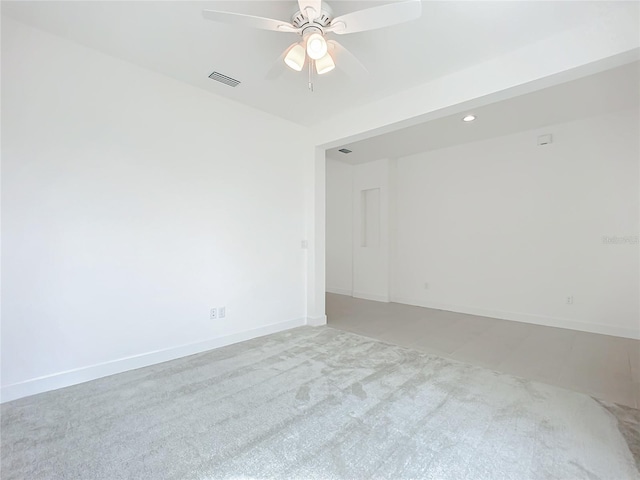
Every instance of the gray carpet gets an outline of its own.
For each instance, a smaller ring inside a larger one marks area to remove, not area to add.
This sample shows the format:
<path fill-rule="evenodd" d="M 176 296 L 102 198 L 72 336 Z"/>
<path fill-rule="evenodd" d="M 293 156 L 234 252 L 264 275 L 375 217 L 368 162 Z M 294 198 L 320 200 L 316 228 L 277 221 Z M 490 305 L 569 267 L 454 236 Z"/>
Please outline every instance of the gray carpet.
<path fill-rule="evenodd" d="M 1 410 L 2 479 L 216 479 L 220 478 L 363 479 L 389 478 L 486 479 L 640 479 L 634 459 L 612 412 L 589 396 L 448 360 L 330 328 L 304 327 L 208 352 L 4 404 Z"/>

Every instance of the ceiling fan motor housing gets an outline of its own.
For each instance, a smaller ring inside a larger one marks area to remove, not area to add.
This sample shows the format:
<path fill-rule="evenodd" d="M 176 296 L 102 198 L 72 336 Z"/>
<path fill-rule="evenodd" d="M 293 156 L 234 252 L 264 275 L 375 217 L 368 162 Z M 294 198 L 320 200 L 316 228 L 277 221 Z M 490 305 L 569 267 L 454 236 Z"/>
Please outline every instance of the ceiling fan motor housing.
<path fill-rule="evenodd" d="M 322 9 L 319 16 L 317 16 L 310 22 L 306 15 L 298 9 L 291 17 L 291 24 L 295 27 L 301 29 L 300 34 L 305 37 L 313 33 L 317 33 L 324 34 L 324 28 L 328 26 L 333 18 L 332 12 L 329 6 L 324 1 L 322 4 Z"/>

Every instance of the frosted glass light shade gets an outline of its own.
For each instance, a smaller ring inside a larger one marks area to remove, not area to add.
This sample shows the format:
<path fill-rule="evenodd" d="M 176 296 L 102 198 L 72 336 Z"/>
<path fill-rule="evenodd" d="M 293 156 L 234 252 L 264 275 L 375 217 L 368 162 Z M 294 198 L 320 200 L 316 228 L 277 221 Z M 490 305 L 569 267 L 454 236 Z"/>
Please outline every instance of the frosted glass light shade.
<path fill-rule="evenodd" d="M 317 33 L 312 33 L 307 39 L 307 53 L 311 59 L 317 60 L 325 56 L 327 52 L 327 44 L 324 38 L 321 34 Z"/>
<path fill-rule="evenodd" d="M 335 68 L 335 64 L 332 58 L 328 52 L 321 59 L 316 60 L 315 64 L 317 73 L 321 75 L 330 71 Z"/>
<path fill-rule="evenodd" d="M 301 71 L 304 65 L 305 59 L 305 51 L 302 45 L 298 44 L 289 50 L 287 54 L 284 59 L 285 64 L 291 68 L 296 71 Z"/>

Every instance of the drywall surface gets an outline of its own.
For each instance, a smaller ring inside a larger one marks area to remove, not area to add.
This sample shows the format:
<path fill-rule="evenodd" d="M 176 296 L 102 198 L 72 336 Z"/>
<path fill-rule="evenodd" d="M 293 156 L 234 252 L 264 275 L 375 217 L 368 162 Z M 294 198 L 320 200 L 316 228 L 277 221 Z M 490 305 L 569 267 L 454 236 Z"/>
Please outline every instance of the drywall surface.
<path fill-rule="evenodd" d="M 326 166 L 326 288 L 328 292 L 351 295 L 353 291 L 353 234 L 353 166 L 342 162 L 326 159 Z"/>
<path fill-rule="evenodd" d="M 353 166 L 353 296 L 366 299 L 389 302 L 389 160 L 383 159 Z"/>
<path fill-rule="evenodd" d="M 327 291 L 340 294 L 378 301 L 389 301 L 389 219 L 390 187 L 389 183 L 390 161 L 385 159 L 352 166 L 342 162 L 326 159 L 326 249 L 327 261 L 326 265 Z"/>
<path fill-rule="evenodd" d="M 397 193 L 394 223 L 395 227 L 392 301 L 630 337 L 640 337 L 639 230 L 639 124 L 637 108 L 610 114 L 401 158 L 397 162 Z M 553 144 L 537 146 L 538 134 L 553 134 Z"/>
<path fill-rule="evenodd" d="M 4 18 L 2 33 L 2 400 L 141 365 L 126 361 L 152 354 L 154 362 L 219 344 L 277 330 L 305 322 L 305 251 L 300 246 L 305 234 L 305 168 L 301 158 L 310 148 L 303 128 Z M 226 306 L 226 319 L 209 320 L 209 308 Z"/>

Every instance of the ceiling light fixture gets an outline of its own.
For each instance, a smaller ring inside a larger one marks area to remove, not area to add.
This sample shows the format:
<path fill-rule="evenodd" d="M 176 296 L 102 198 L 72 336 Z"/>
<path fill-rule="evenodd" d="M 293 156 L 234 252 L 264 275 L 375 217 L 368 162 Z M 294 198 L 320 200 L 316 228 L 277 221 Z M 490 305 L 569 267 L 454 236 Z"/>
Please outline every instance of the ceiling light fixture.
<path fill-rule="evenodd" d="M 475 120 L 476 118 L 476 116 L 471 114 L 464 116 L 462 120 L 465 122 L 471 122 Z"/>
<path fill-rule="evenodd" d="M 321 75 L 330 71 L 335 68 L 335 64 L 330 54 L 326 53 L 322 58 L 316 60 L 315 64 L 317 73 Z"/>
<path fill-rule="evenodd" d="M 212 10 L 203 10 L 203 17 L 215 22 L 299 35 L 297 41 L 289 46 L 279 58 L 278 63 L 283 60 L 288 67 L 300 73 L 307 65 L 309 74 L 309 89 L 313 92 L 313 75 L 326 73 L 334 69 L 336 59 L 349 76 L 359 76 L 368 74 L 365 67 L 338 42 L 332 39 L 328 41 L 324 35 L 331 34 L 342 35 L 362 32 L 404 23 L 419 18 L 422 11 L 422 0 L 398 0 L 391 3 L 375 6 L 337 16 L 334 16 L 331 7 L 323 0 L 296 0 L 298 7 L 289 20 L 276 19 L 228 11 Z M 329 49 L 332 56 L 326 56 Z M 311 65 L 316 62 L 316 66 Z"/>
<path fill-rule="evenodd" d="M 309 57 L 315 60 L 319 60 L 326 55 L 328 47 L 327 48 L 327 43 L 323 36 L 319 33 L 313 33 L 308 37 L 307 42 L 307 53 Z"/>
<path fill-rule="evenodd" d="M 297 44 L 292 47 L 284 58 L 284 62 L 291 68 L 296 71 L 301 71 L 304 65 L 306 56 L 304 48 L 301 44 Z"/>

